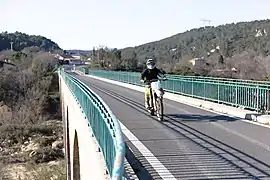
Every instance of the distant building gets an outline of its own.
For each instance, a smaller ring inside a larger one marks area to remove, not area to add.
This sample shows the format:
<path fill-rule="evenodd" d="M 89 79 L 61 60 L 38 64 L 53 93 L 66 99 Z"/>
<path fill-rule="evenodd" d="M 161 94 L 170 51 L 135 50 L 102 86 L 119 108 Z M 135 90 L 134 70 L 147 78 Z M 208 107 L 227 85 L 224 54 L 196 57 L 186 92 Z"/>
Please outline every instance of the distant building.
<path fill-rule="evenodd" d="M 56 54 L 55 57 L 56 58 L 61 62 L 59 63 L 70 64 L 83 64 L 82 60 L 80 59 L 80 55 L 79 57 L 75 55 L 64 54 L 62 55 Z"/>
<path fill-rule="evenodd" d="M 205 65 L 206 62 L 204 58 L 195 58 L 190 60 L 189 59 L 189 63 L 190 63 L 194 66 L 201 66 Z"/>
<path fill-rule="evenodd" d="M 73 58 L 77 60 L 81 60 L 81 56 L 79 55 L 72 55 Z"/>
<path fill-rule="evenodd" d="M 255 37 L 267 36 L 267 33 L 265 29 L 261 30 L 263 29 L 256 29 L 256 32 Z"/>
<path fill-rule="evenodd" d="M 69 62 L 69 64 L 71 64 L 75 65 L 73 64 L 77 65 L 84 64 L 82 60 L 78 59 L 80 60 L 76 59 L 71 59 Z"/>
<path fill-rule="evenodd" d="M 55 57 L 56 58 L 60 60 L 69 60 L 74 58 L 72 56 L 68 54 L 64 54 L 62 55 L 56 54 Z"/>

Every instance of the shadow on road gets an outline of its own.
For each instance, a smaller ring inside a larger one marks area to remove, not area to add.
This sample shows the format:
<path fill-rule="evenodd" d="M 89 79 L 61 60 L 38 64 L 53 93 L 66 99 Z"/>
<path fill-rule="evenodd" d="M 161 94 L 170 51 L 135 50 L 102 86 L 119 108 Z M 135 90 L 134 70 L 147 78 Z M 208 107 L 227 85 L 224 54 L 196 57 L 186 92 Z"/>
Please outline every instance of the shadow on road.
<path fill-rule="evenodd" d="M 212 121 L 210 122 L 215 121 L 213 122 L 218 121 L 226 121 L 230 122 L 238 120 L 235 118 L 230 117 L 222 115 L 211 116 L 205 115 L 189 114 L 166 114 L 166 116 L 173 118 L 176 120 L 187 121 Z"/>

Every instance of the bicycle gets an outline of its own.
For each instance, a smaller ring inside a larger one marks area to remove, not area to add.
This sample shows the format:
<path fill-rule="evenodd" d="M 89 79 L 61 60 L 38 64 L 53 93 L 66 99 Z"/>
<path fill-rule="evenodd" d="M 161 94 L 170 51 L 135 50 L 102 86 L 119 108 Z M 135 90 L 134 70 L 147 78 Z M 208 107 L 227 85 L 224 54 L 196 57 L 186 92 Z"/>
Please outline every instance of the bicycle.
<path fill-rule="evenodd" d="M 151 92 L 150 99 L 151 103 L 153 106 L 154 107 L 150 110 L 150 114 L 153 115 L 156 113 L 157 117 L 160 121 L 163 121 L 164 114 L 164 110 L 163 97 L 164 93 L 165 93 L 162 87 L 161 86 L 161 82 L 159 81 L 166 81 L 167 79 L 168 78 L 163 78 L 161 79 L 155 79 L 148 81 L 150 84 L 150 94 Z M 145 82 L 147 82 L 146 80 Z"/>

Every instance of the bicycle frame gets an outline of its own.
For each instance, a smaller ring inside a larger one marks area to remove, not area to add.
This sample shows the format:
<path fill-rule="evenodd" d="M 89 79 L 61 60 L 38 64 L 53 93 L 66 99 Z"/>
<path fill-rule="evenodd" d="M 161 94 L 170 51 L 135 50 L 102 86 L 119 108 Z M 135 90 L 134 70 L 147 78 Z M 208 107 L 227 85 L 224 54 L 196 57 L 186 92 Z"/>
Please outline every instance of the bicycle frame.
<path fill-rule="evenodd" d="M 154 82 L 151 82 L 151 90 L 154 91 L 152 92 L 158 96 L 156 97 L 160 97 L 159 98 L 163 96 L 163 94 L 161 90 L 161 85 L 160 80 L 158 80 Z"/>

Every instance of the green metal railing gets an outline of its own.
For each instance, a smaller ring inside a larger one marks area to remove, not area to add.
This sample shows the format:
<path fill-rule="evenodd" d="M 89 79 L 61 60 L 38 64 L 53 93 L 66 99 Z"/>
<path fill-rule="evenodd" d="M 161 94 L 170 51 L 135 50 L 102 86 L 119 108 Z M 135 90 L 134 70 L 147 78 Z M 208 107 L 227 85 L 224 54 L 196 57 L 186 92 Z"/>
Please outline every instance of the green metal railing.
<path fill-rule="evenodd" d="M 266 113 L 270 113 L 270 82 L 266 81 L 260 81 L 240 80 L 220 78 L 201 77 L 191 76 L 185 76 L 167 75 L 168 81 L 163 82 L 163 88 L 167 91 L 172 93 L 179 94 L 192 97 L 225 104 L 234 106 L 239 107 L 239 106 L 243 107 L 247 109 L 254 110 Z M 113 71 L 97 70 L 86 70 L 89 74 L 105 78 L 118 81 L 137 85 L 142 86 L 140 82 L 140 73 L 130 72 Z M 85 72 L 84 68 L 78 68 L 79 71 Z"/>
<path fill-rule="evenodd" d="M 262 81 L 248 80 L 240 79 L 224 78 L 209 77 L 197 76 L 190 76 L 174 75 L 169 75 L 169 77 L 179 79 L 193 79 L 205 81 L 212 81 L 227 82 L 244 83 L 253 84 L 266 85 L 270 85 L 270 82 L 268 81 Z"/>
<path fill-rule="evenodd" d="M 125 156 L 123 135 L 117 118 L 113 114 L 108 107 L 99 96 L 92 91 L 89 87 L 82 82 L 76 78 L 70 75 L 62 70 L 59 70 L 59 77 L 61 76 L 73 94 L 80 104 L 82 108 L 83 112 L 88 120 L 94 134 L 100 147 L 104 157 L 108 171 L 110 175 L 111 179 L 116 180 L 124 179 L 124 156 Z"/>

